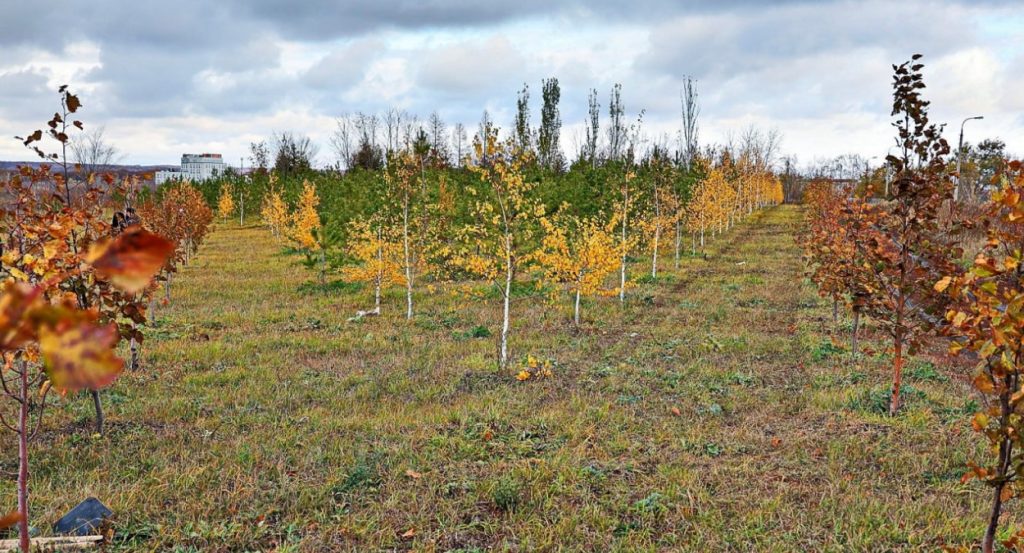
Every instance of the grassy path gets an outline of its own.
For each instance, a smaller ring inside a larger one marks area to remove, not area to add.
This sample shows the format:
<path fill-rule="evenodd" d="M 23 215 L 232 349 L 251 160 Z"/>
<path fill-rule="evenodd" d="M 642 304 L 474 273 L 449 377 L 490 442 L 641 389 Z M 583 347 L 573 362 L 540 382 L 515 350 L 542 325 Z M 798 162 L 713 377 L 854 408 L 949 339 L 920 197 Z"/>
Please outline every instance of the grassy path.
<path fill-rule="evenodd" d="M 172 304 L 161 308 L 144 349 L 144 370 L 127 375 L 105 394 L 111 429 L 103 439 L 89 436 L 90 407 L 84 398 L 68 398 L 55 410 L 34 450 L 34 514 L 51 521 L 80 499 L 94 494 L 118 512 L 116 545 L 123 550 L 431 551 L 916 550 L 979 537 L 984 490 L 958 481 L 973 442 L 964 419 L 964 388 L 956 375 L 922 362 L 911 364 L 909 408 L 895 420 L 884 415 L 886 360 L 880 354 L 852 363 L 832 341 L 829 309 L 803 278 L 799 247 L 794 240 L 801 212 L 787 205 L 757 214 L 710 244 L 708 259 L 686 257 L 681 268 L 635 288 L 624 310 L 613 299 L 585 302 L 582 328 L 572 327 L 567 297 L 552 305 L 533 295 L 516 300 L 513 354 L 554 360 L 554 377 L 526 383 L 493 371 L 494 340 L 473 335 L 497 331 L 498 301 L 467 300 L 460 291 L 441 289 L 421 294 L 415 321 L 401 319 L 401 291 L 386 296 L 384 317 L 351 324 L 345 320 L 372 300 L 370 292 L 336 283 L 323 288 L 260 227 L 222 227 L 176 280 Z M 13 475 L 13 455 L 2 468 Z M 638 260 L 635 275 L 650 266 Z"/>

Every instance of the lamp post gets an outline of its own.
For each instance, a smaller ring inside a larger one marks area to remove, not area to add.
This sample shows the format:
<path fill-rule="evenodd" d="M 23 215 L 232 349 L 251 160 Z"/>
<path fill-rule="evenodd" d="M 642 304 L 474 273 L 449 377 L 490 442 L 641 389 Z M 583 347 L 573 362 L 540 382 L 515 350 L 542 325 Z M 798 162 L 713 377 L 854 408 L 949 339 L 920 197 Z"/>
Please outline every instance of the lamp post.
<path fill-rule="evenodd" d="M 891 165 L 888 161 L 886 161 L 885 184 L 884 195 L 884 199 L 888 201 L 889 195 L 890 183 L 892 175 Z M 900 146 L 895 145 L 890 147 L 887 151 L 886 160 L 888 159 L 888 157 L 892 155 L 891 150 Z"/>
<path fill-rule="evenodd" d="M 959 138 L 957 157 L 957 174 L 956 185 L 953 194 L 953 201 L 957 202 L 959 198 L 959 191 L 961 182 L 961 178 L 960 174 L 962 162 L 964 127 L 967 121 L 974 120 L 980 120 L 984 118 L 983 116 L 972 116 L 964 119 L 961 124 Z"/>

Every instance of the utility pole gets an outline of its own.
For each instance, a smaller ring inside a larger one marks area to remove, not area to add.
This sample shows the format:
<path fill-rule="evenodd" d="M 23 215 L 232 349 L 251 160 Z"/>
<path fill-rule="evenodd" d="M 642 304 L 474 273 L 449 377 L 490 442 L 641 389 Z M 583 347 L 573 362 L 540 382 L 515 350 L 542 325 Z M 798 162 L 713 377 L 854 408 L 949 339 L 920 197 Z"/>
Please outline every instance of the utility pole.
<path fill-rule="evenodd" d="M 962 121 L 960 129 L 957 157 L 957 174 L 956 185 L 953 192 L 953 201 L 956 202 L 959 200 L 959 191 L 961 183 L 961 175 L 960 177 L 963 153 L 964 131 L 964 126 L 968 120 L 980 120 L 984 118 L 983 116 L 975 116 L 966 118 Z"/>

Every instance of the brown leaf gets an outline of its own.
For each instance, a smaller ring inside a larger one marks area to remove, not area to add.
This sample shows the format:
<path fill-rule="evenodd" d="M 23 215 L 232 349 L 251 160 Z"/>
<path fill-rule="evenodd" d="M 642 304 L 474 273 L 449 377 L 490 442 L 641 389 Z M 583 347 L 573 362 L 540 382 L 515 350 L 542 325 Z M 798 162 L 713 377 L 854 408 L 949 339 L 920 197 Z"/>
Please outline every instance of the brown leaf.
<path fill-rule="evenodd" d="M 422 474 L 411 469 L 407 469 L 404 474 L 409 477 L 414 479 L 418 479 L 422 477 Z"/>
<path fill-rule="evenodd" d="M 78 97 L 72 94 L 67 94 L 66 99 L 66 103 L 68 111 L 72 113 L 76 112 L 82 105 Z"/>
<path fill-rule="evenodd" d="M 416 534 L 416 532 L 414 528 L 410 528 L 400 536 L 403 538 L 408 539 L 409 539 L 413 538 Z"/>
<path fill-rule="evenodd" d="M 94 267 L 99 275 L 121 289 L 131 294 L 140 292 L 149 285 L 150 281 L 164 266 L 169 256 L 174 252 L 175 246 L 171 241 L 139 227 L 131 227 L 115 239 L 98 244 L 87 254 L 87 262 Z"/>

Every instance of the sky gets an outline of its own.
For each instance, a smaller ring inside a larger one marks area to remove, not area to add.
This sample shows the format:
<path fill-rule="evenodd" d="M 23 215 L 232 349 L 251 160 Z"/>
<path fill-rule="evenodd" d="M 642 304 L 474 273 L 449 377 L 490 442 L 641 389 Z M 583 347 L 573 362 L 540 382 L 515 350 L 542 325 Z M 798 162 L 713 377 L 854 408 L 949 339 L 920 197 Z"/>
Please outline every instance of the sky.
<path fill-rule="evenodd" d="M 311 137 L 319 147 L 319 165 L 334 163 L 328 140 L 340 115 L 357 112 L 382 112 L 394 106 L 426 118 L 434 110 L 450 125 L 460 121 L 472 130 L 486 108 L 502 128 L 511 128 L 517 90 L 529 85 L 534 124 L 539 122 L 541 80 L 557 76 L 561 85 L 562 146 L 573 153 L 581 141 L 589 89 L 596 89 L 604 111 L 612 85 L 619 83 L 629 119 L 644 111 L 643 130 L 654 139 L 674 138 L 680 127 L 680 88 L 687 75 L 695 79 L 699 95 L 701 143 L 723 143 L 753 125 L 782 133 L 781 151 L 804 162 L 852 153 L 880 162 L 894 141 L 890 122 L 892 65 L 921 52 L 934 122 L 947 123 L 946 136 L 955 145 L 962 118 L 983 114 L 984 118 L 967 124 L 967 142 L 1000 137 L 1014 154 L 1024 154 L 1024 12 L 1014 0 L 801 1 L 711 0 L 495 0 L 178 0 L 171 2 L 132 0 L 0 1 L 0 160 L 33 159 L 14 137 L 42 127 L 57 107 L 56 87 L 68 83 L 85 105 L 79 115 L 88 128 L 100 126 L 127 164 L 177 164 L 182 153 L 219 152 L 233 165 L 248 154 L 248 144 L 284 130 Z"/>

